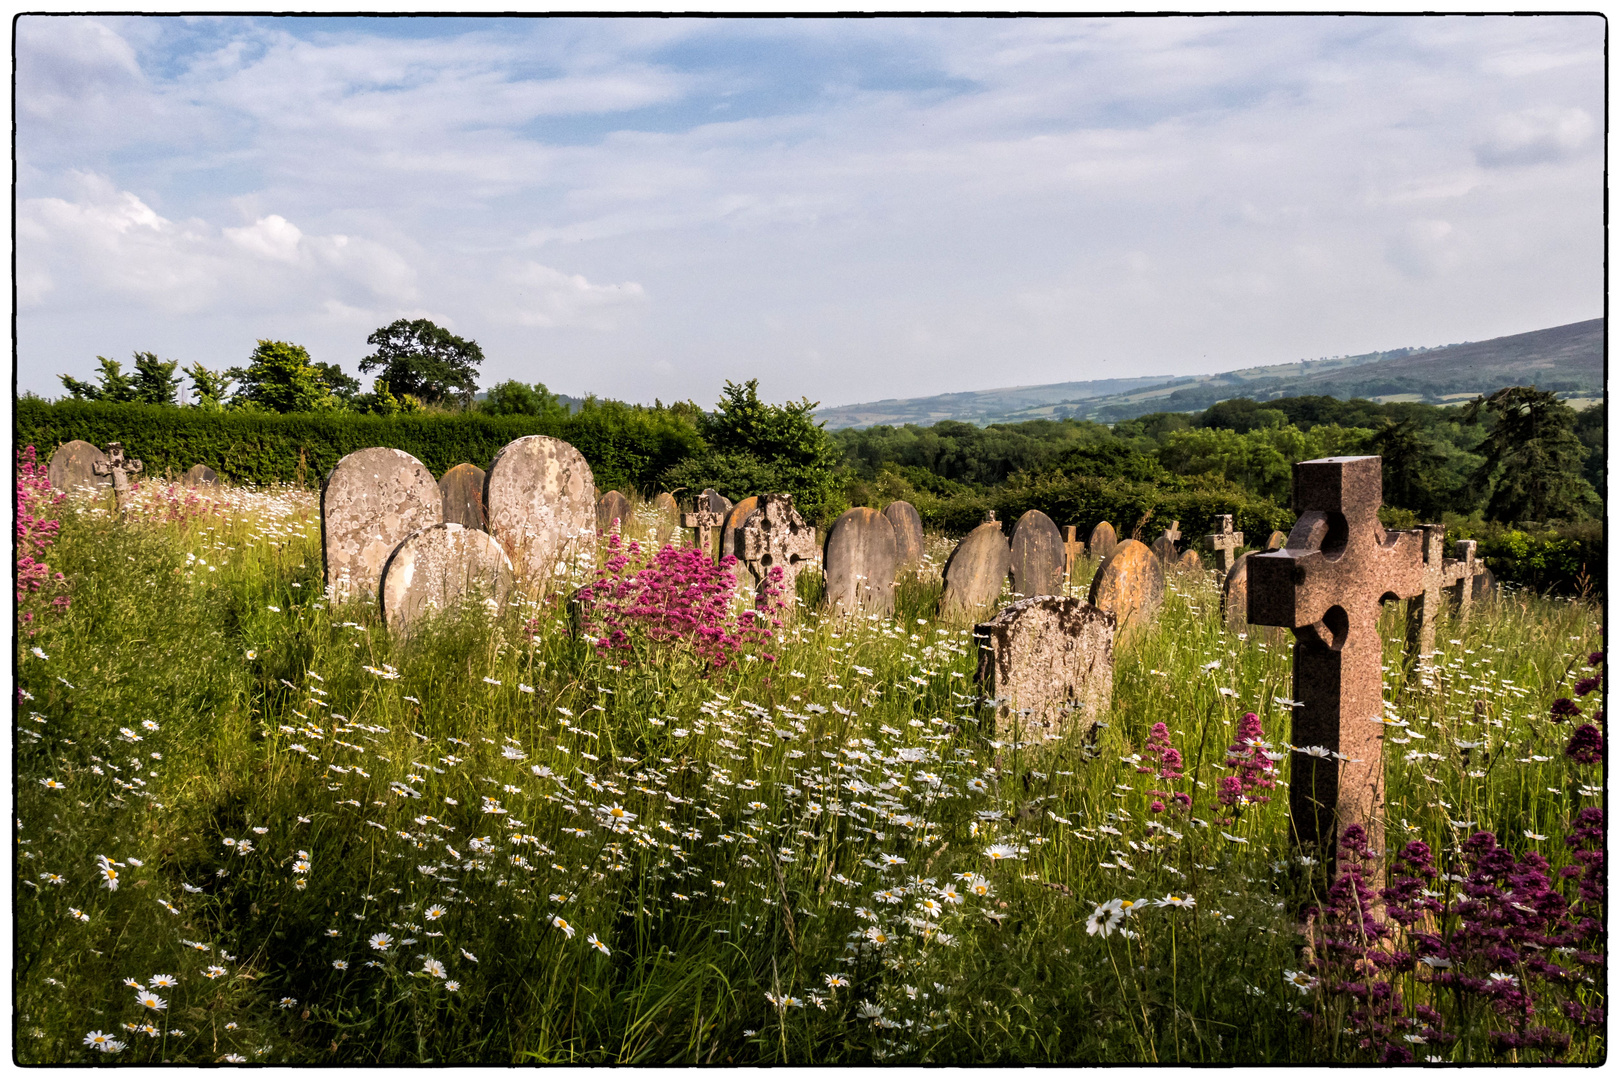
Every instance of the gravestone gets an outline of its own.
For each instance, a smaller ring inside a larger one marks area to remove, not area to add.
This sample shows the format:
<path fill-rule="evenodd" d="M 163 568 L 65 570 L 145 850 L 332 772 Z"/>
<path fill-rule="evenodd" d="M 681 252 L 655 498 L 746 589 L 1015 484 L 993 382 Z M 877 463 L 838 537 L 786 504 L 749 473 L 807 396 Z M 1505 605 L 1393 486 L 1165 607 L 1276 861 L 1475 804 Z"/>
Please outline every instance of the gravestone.
<path fill-rule="evenodd" d="M 1384 850 L 1383 714 L 1382 647 L 1377 622 L 1382 601 L 1416 596 L 1423 591 L 1421 533 L 1384 531 L 1376 515 L 1382 500 L 1380 457 L 1333 457 L 1296 463 L 1293 468 L 1293 506 L 1299 516 L 1283 550 L 1248 557 L 1249 622 L 1294 630 L 1291 743 L 1299 747 L 1292 755 L 1289 799 L 1294 837 L 1333 873 L 1339 827 L 1357 822 L 1366 830 L 1373 849 Z"/>
<path fill-rule="evenodd" d="M 511 559 L 519 582 L 538 585 L 557 572 L 560 561 L 594 536 L 596 499 L 593 475 L 583 456 L 570 444 L 548 436 L 532 435 L 515 440 L 499 450 L 486 473 L 484 501 L 488 531 L 499 541 Z"/>
<path fill-rule="evenodd" d="M 1000 523 L 994 520 L 993 511 L 983 523 L 970 532 L 953 550 L 943 569 L 944 586 L 940 606 L 941 615 L 948 618 L 976 614 L 999 598 L 1010 571 L 1011 553 Z"/>
<path fill-rule="evenodd" d="M 750 496 L 729 507 L 725 512 L 718 534 L 715 556 L 718 562 L 729 554 L 738 560 L 733 569 L 740 588 L 753 589 L 757 583 L 749 571 L 744 560 L 741 535 L 741 527 L 748 516 L 759 507 L 760 496 Z"/>
<path fill-rule="evenodd" d="M 924 538 L 920 514 L 913 505 L 906 501 L 896 500 L 886 505 L 882 513 L 894 530 L 896 542 L 898 565 L 903 568 L 921 564 L 924 552 Z"/>
<path fill-rule="evenodd" d="M 1088 734 L 1108 713 L 1112 696 L 1115 617 L 1075 597 L 1043 596 L 1021 600 L 1001 610 L 994 619 L 974 627 L 974 637 L 979 643 L 977 678 L 982 696 L 996 701 L 998 734 L 1007 720 L 1016 736 L 1034 727 Z"/>
<path fill-rule="evenodd" d="M 1247 566 L 1248 553 L 1237 555 L 1233 566 L 1224 576 L 1222 586 L 1222 606 L 1224 621 L 1227 629 L 1235 633 L 1244 633 L 1248 626 Z"/>
<path fill-rule="evenodd" d="M 1010 544 L 1010 571 L 1015 592 L 1025 597 L 1062 595 L 1064 563 L 1063 538 L 1056 526 L 1046 514 L 1032 508 L 1020 517 L 1014 528 Z"/>
<path fill-rule="evenodd" d="M 597 500 L 595 510 L 597 535 L 606 535 L 611 532 L 625 533 L 631 522 L 631 510 L 629 501 L 626 496 L 616 490 L 610 490 Z"/>
<path fill-rule="evenodd" d="M 1153 541 L 1151 549 L 1166 569 L 1175 565 L 1179 557 L 1177 542 L 1181 537 L 1179 526 L 1179 521 L 1174 521 L 1171 526 L 1163 531 L 1160 536 Z"/>
<path fill-rule="evenodd" d="M 1445 529 L 1443 525 L 1423 524 L 1416 531 L 1419 535 L 1422 555 L 1421 576 L 1421 592 L 1407 601 L 1407 615 L 1406 654 L 1409 661 L 1425 663 L 1433 656 L 1435 649 L 1435 623 L 1440 613 L 1447 587 L 1459 583 L 1463 572 L 1460 564 L 1443 558 Z"/>
<path fill-rule="evenodd" d="M 759 495 L 756 509 L 747 516 L 738 530 L 743 562 L 756 583 L 756 604 L 763 604 L 771 570 L 779 567 L 783 573 L 777 587 L 780 591 L 779 601 L 785 604 L 785 613 L 790 617 L 796 609 L 796 585 L 798 574 L 805 566 L 814 564 L 820 554 L 815 533 L 794 507 L 792 495 L 784 494 Z"/>
<path fill-rule="evenodd" d="M 353 452 L 340 460 L 323 480 L 321 495 L 322 544 L 326 591 L 334 602 L 376 595 L 384 566 L 396 547 L 411 533 L 441 521 L 444 501 L 429 470 L 412 455 L 392 448 L 374 447 Z"/>
<path fill-rule="evenodd" d="M 1215 556 L 1215 569 L 1224 574 L 1230 571 L 1235 560 L 1235 554 L 1244 544 L 1244 534 L 1240 531 L 1233 531 L 1233 515 L 1225 514 L 1218 517 L 1220 528 L 1214 533 L 1207 535 L 1205 539 Z"/>
<path fill-rule="evenodd" d="M 693 547 L 704 551 L 713 559 L 717 547 L 716 532 L 723 523 L 724 516 L 708 509 L 705 503 L 700 502 L 697 512 L 681 515 L 681 526 L 693 530 Z"/>
<path fill-rule="evenodd" d="M 449 469 L 437 484 L 441 493 L 443 522 L 457 524 L 470 529 L 485 530 L 486 518 L 483 498 L 485 471 L 469 463 L 461 463 Z"/>
<path fill-rule="evenodd" d="M 105 459 L 91 463 L 95 475 L 110 477 L 116 498 L 117 509 L 121 512 L 127 512 L 130 508 L 130 497 L 129 478 L 144 471 L 143 462 L 138 459 L 126 459 L 121 442 L 109 442 Z"/>
<path fill-rule="evenodd" d="M 1456 606 L 1458 619 L 1461 624 L 1467 621 L 1474 600 L 1481 591 L 1485 576 L 1491 573 L 1477 557 L 1477 542 L 1473 540 L 1461 540 L 1454 544 L 1455 561 L 1451 564 L 1456 570 L 1450 577 L 1447 590 Z M 1490 576 L 1490 588 L 1494 590 L 1494 576 Z"/>
<path fill-rule="evenodd" d="M 863 507 L 849 510 L 839 517 L 828 530 L 823 558 L 826 583 L 825 602 L 829 608 L 850 613 L 858 611 L 892 616 L 895 604 L 895 578 L 899 565 L 896 531 L 886 515 L 875 510 Z"/>
<path fill-rule="evenodd" d="M 184 486 L 188 487 L 207 486 L 218 486 L 218 474 L 208 466 L 201 464 L 196 464 L 182 474 L 181 480 Z"/>
<path fill-rule="evenodd" d="M 1092 558 L 1098 560 L 1104 560 L 1113 553 L 1118 543 L 1116 533 L 1111 523 L 1104 521 L 1094 527 L 1089 537 L 1088 546 Z"/>
<path fill-rule="evenodd" d="M 1181 554 L 1175 565 L 1178 570 L 1184 573 L 1193 572 L 1201 572 L 1203 568 L 1202 558 L 1197 550 L 1189 548 Z"/>
<path fill-rule="evenodd" d="M 732 502 L 711 488 L 705 488 L 699 499 L 700 509 L 704 504 L 712 512 L 723 516 L 731 510 L 733 506 Z"/>
<path fill-rule="evenodd" d="M 1498 584 L 1494 574 L 1490 569 L 1484 567 L 1473 580 L 1472 600 L 1476 602 L 1495 597 L 1498 592 Z"/>
<path fill-rule="evenodd" d="M 1066 583 L 1072 583 L 1075 568 L 1079 561 L 1085 558 L 1087 550 L 1086 543 L 1078 538 L 1078 528 L 1072 525 L 1064 528 L 1064 579 Z"/>
<path fill-rule="evenodd" d="M 652 536 L 657 546 L 661 547 L 669 541 L 675 529 L 680 525 L 681 517 L 678 505 L 673 495 L 667 492 L 662 492 L 654 500 L 652 506 L 655 515 L 652 530 Z"/>
<path fill-rule="evenodd" d="M 412 532 L 392 552 L 382 571 L 379 603 L 384 624 L 391 630 L 404 630 L 417 619 L 432 612 L 446 610 L 465 599 L 494 600 L 497 610 L 506 600 L 515 579 L 512 563 L 498 542 L 486 532 L 456 523 L 440 523 Z"/>
<path fill-rule="evenodd" d="M 1127 540 L 1119 544 L 1099 568 L 1091 584 L 1089 602 L 1094 607 L 1113 613 L 1116 618 L 1116 638 L 1130 629 L 1150 622 L 1162 605 L 1165 591 L 1165 570 L 1159 559 L 1147 546 L 1136 540 Z"/>
<path fill-rule="evenodd" d="M 57 491 L 70 491 L 79 487 L 107 488 L 112 484 L 110 475 L 96 473 L 94 466 L 98 463 L 106 463 L 106 454 L 91 443 L 80 440 L 73 440 L 58 447 L 52 455 L 47 468 L 47 473 L 51 486 Z"/>
<path fill-rule="evenodd" d="M 1268 552 L 1280 550 L 1285 547 L 1287 543 L 1288 535 L 1280 530 L 1274 530 L 1267 541 L 1266 548 Z"/>

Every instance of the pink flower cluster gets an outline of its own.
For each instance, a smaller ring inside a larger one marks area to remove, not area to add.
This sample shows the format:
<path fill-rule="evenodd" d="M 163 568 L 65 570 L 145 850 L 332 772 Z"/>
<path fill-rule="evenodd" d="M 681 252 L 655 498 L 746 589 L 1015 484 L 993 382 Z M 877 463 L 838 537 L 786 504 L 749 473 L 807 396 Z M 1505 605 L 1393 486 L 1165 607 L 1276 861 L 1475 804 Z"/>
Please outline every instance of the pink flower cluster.
<path fill-rule="evenodd" d="M 1604 750 L 1604 736 L 1599 726 L 1604 722 L 1604 711 L 1600 708 L 1593 713 L 1592 722 L 1579 725 L 1573 733 L 1565 751 L 1566 756 L 1580 765 L 1593 765 L 1602 762 Z M 1587 657 L 1588 666 L 1599 668 L 1599 673 L 1579 680 L 1575 686 L 1576 696 L 1584 698 L 1593 691 L 1602 689 L 1605 682 L 1604 653 L 1598 650 Z M 1565 697 L 1554 702 L 1550 711 L 1554 719 L 1571 719 L 1582 714 L 1582 709 Z"/>
<path fill-rule="evenodd" d="M 53 491 L 45 467 L 39 464 L 35 448 L 31 445 L 18 453 L 17 462 L 15 547 L 16 553 L 16 599 L 20 613 L 20 621 L 26 626 L 34 622 L 36 612 L 22 609 L 28 599 L 54 582 L 59 585 L 66 580 L 61 572 L 53 573 L 42 557 L 58 537 L 60 521 L 50 514 L 51 509 L 65 498 L 65 494 Z M 72 601 L 64 594 L 58 594 L 49 601 L 49 608 L 64 611 Z M 30 626 L 30 636 L 37 631 Z"/>
<path fill-rule="evenodd" d="M 1184 761 L 1180 751 L 1171 745 L 1169 729 L 1160 721 L 1151 729 L 1145 753 L 1154 763 L 1154 767 L 1138 767 L 1137 771 L 1141 773 L 1154 773 L 1156 779 L 1170 782 L 1168 786 L 1173 787 L 1175 781 L 1183 780 Z M 1192 805 L 1191 796 L 1185 792 L 1173 790 L 1150 790 L 1153 801 L 1150 805 L 1150 812 L 1161 813 L 1166 809 L 1166 800 L 1188 811 Z"/>
<path fill-rule="evenodd" d="M 1232 809 L 1235 815 L 1246 805 L 1270 802 L 1270 796 L 1256 793 L 1274 787 L 1275 764 L 1267 754 L 1262 725 L 1256 712 L 1248 712 L 1241 718 L 1234 742 L 1227 748 L 1226 767 L 1235 770 L 1234 774 L 1222 777 L 1217 786 L 1217 797 L 1220 805 Z"/>
<path fill-rule="evenodd" d="M 770 640 L 782 609 L 781 568 L 773 568 L 761 591 L 757 610 L 737 612 L 732 602 L 736 585 L 735 558 L 727 555 L 717 566 L 704 550 L 663 545 L 650 559 L 644 557 L 641 546 L 614 533 L 608 538 L 609 552 L 602 574 L 576 592 L 571 603 L 581 631 L 595 639 L 600 654 L 642 646 L 686 648 L 701 662 L 716 669 L 729 665 L 749 647 Z M 775 656 L 764 652 L 762 659 L 774 662 Z"/>

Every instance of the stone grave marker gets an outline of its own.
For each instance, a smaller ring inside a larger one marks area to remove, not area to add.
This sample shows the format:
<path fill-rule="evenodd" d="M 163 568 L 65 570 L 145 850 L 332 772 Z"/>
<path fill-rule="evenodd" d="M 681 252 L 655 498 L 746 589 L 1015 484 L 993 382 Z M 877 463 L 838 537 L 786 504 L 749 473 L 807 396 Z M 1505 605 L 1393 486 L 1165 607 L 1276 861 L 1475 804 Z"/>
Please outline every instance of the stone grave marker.
<path fill-rule="evenodd" d="M 723 516 L 731 510 L 733 505 L 730 500 L 720 495 L 713 488 L 705 488 L 699 499 L 699 504 L 705 504 L 710 511 Z"/>
<path fill-rule="evenodd" d="M 1460 582 L 1463 572 L 1460 564 L 1443 558 L 1445 529 L 1443 525 L 1423 524 L 1416 531 L 1419 535 L 1422 555 L 1421 574 L 1422 591 L 1407 601 L 1407 630 L 1406 651 L 1409 662 L 1425 663 L 1433 656 L 1435 649 L 1435 623 L 1440 613 L 1446 589 Z"/>
<path fill-rule="evenodd" d="M 483 500 L 485 470 L 469 463 L 461 463 L 449 469 L 437 484 L 441 493 L 443 522 L 458 524 L 469 529 L 486 530 L 486 518 Z"/>
<path fill-rule="evenodd" d="M 1246 632 L 1248 625 L 1247 567 L 1248 553 L 1238 555 L 1231 569 L 1225 574 L 1222 584 L 1222 605 L 1224 621 L 1227 629 L 1235 633 Z"/>
<path fill-rule="evenodd" d="M 1103 521 L 1093 528 L 1088 541 L 1088 546 L 1091 557 L 1097 560 L 1104 560 L 1113 553 L 1118 543 L 1114 527 L 1108 521 Z"/>
<path fill-rule="evenodd" d="M 1089 601 L 1092 606 L 1113 613 L 1116 618 L 1116 636 L 1122 636 L 1128 629 L 1150 622 L 1162 605 L 1165 591 L 1165 570 L 1157 556 L 1147 546 L 1136 540 L 1127 540 L 1119 544 L 1099 568 L 1091 584 Z"/>
<path fill-rule="evenodd" d="M 756 510 L 760 503 L 760 496 L 749 496 L 726 509 L 718 534 L 715 556 L 717 561 L 730 554 L 738 560 L 733 568 L 740 588 L 753 589 L 757 583 L 749 571 L 744 558 L 741 535 L 741 527 L 748 516 Z"/>
<path fill-rule="evenodd" d="M 921 564 L 924 552 L 924 537 L 920 514 L 912 504 L 903 500 L 895 500 L 885 506 L 883 514 L 893 528 L 896 540 L 898 564 L 902 568 Z"/>
<path fill-rule="evenodd" d="M 1293 468 L 1293 505 L 1299 516 L 1283 550 L 1248 557 L 1249 622 L 1294 630 L 1292 744 L 1289 802 L 1294 836 L 1333 872 L 1339 827 L 1357 822 L 1366 830 L 1373 849 L 1385 848 L 1384 816 L 1382 644 L 1376 624 L 1382 601 L 1416 596 L 1423 591 L 1421 533 L 1384 531 L 1376 515 L 1381 502 L 1381 459 L 1376 456 L 1326 458 L 1296 463 Z"/>
<path fill-rule="evenodd" d="M 708 509 L 704 503 L 700 502 L 697 512 L 682 515 L 680 521 L 683 528 L 693 529 L 693 546 L 708 553 L 713 558 L 717 545 L 715 534 L 722 524 L 725 517 Z"/>
<path fill-rule="evenodd" d="M 816 540 L 816 530 L 808 525 L 793 505 L 793 496 L 785 494 L 759 495 L 756 509 L 747 516 L 738 531 L 741 560 L 756 582 L 756 603 L 763 603 L 770 570 L 781 567 L 780 599 L 785 605 L 785 615 L 790 618 L 796 610 L 796 583 L 799 572 L 806 566 L 814 564 L 820 553 Z"/>
<path fill-rule="evenodd" d="M 105 459 L 92 463 L 92 470 L 96 475 L 110 477 L 115 494 L 117 508 L 121 513 L 130 509 L 130 497 L 129 478 L 144 471 L 144 463 L 138 459 L 127 459 L 124 454 L 122 444 L 118 442 L 109 442 Z"/>
<path fill-rule="evenodd" d="M 626 496 L 616 490 L 611 490 L 598 498 L 595 509 L 597 535 L 606 535 L 611 532 L 625 533 L 632 524 L 630 503 Z"/>
<path fill-rule="evenodd" d="M 1177 543 L 1180 539 L 1179 521 L 1176 521 L 1151 543 L 1151 549 L 1166 569 L 1176 565 L 1179 558 Z"/>
<path fill-rule="evenodd" d="M 219 481 L 218 474 L 211 468 L 202 464 L 195 464 L 182 475 L 181 480 L 185 487 L 210 486 L 217 486 Z"/>
<path fill-rule="evenodd" d="M 416 619 L 435 611 L 443 611 L 468 598 L 494 601 L 497 606 L 504 604 L 515 580 L 512 563 L 498 542 L 486 532 L 456 523 L 440 523 L 412 532 L 394 549 L 383 568 L 379 600 L 382 619 L 390 630 L 406 630 Z"/>
<path fill-rule="evenodd" d="M 1220 527 L 1216 532 L 1206 536 L 1205 540 L 1215 555 L 1214 568 L 1224 575 L 1230 571 L 1235 561 L 1235 554 L 1244 544 L 1244 534 L 1240 531 L 1233 531 L 1233 515 L 1225 514 L 1219 516 Z"/>
<path fill-rule="evenodd" d="M 1063 538 L 1056 525 L 1039 509 L 1031 509 L 1022 514 L 1014 528 L 1010 543 L 1010 568 L 1014 592 L 1025 597 L 1062 595 L 1064 564 Z"/>
<path fill-rule="evenodd" d="M 1000 734 L 1006 721 L 1017 736 L 1033 728 L 1062 728 L 1064 732 L 1089 733 L 1109 710 L 1112 696 L 1115 617 L 1075 597 L 1041 596 L 1021 600 L 1001 610 L 992 620 L 974 626 L 974 637 L 979 643 L 977 678 L 982 696 L 996 701 L 997 730 Z"/>
<path fill-rule="evenodd" d="M 52 488 L 61 491 L 69 491 L 82 487 L 107 488 L 111 483 L 110 475 L 99 473 L 95 470 L 96 463 L 106 463 L 107 455 L 93 444 L 80 440 L 73 440 L 58 447 L 52 455 L 47 467 L 47 474 Z"/>
<path fill-rule="evenodd" d="M 1078 562 L 1086 557 L 1087 551 L 1086 543 L 1078 538 L 1078 527 L 1071 525 L 1064 528 L 1064 540 L 1063 544 L 1064 558 L 1064 580 L 1067 584 L 1073 581 L 1074 570 Z"/>
<path fill-rule="evenodd" d="M 1280 550 L 1285 547 L 1287 543 L 1288 535 L 1280 530 L 1274 530 L 1267 541 L 1266 548 L 1268 552 Z"/>
<path fill-rule="evenodd" d="M 662 492 L 654 500 L 652 505 L 655 516 L 652 532 L 652 537 L 656 545 L 661 547 L 669 541 L 676 528 L 680 526 L 681 516 L 677 502 L 671 493 Z"/>
<path fill-rule="evenodd" d="M 396 547 L 411 533 L 441 521 L 444 501 L 429 470 L 412 455 L 392 448 L 374 447 L 353 452 L 340 460 L 323 481 L 321 495 L 322 543 L 326 592 L 335 602 L 376 595 L 384 566 Z"/>
<path fill-rule="evenodd" d="M 873 509 L 861 507 L 849 510 L 839 517 L 828 530 L 823 557 L 826 582 L 825 603 L 831 609 L 848 613 L 862 612 L 893 615 L 895 603 L 895 577 L 899 568 L 899 548 L 894 527 L 886 515 Z"/>
<path fill-rule="evenodd" d="M 583 456 L 570 444 L 548 436 L 535 435 L 519 438 L 498 451 L 485 476 L 484 504 L 489 532 L 499 541 L 511 559 L 519 582 L 538 585 L 554 574 L 560 561 L 578 545 L 589 544 L 594 535 L 596 498 L 593 475 Z"/>
<path fill-rule="evenodd" d="M 1491 573 L 1477 557 L 1477 542 L 1473 540 L 1461 540 L 1454 544 L 1455 561 L 1451 565 L 1455 567 L 1454 574 L 1448 576 L 1448 591 L 1457 608 L 1459 623 L 1466 623 L 1475 596 L 1481 593 L 1485 577 Z M 1490 590 L 1494 591 L 1495 583 L 1493 575 L 1489 582 Z"/>
<path fill-rule="evenodd" d="M 969 533 L 953 550 L 943 569 L 944 587 L 940 604 L 941 615 L 950 618 L 976 614 L 999 598 L 1010 571 L 1011 554 L 1009 545 L 992 511 L 986 515 L 986 520 Z"/>
<path fill-rule="evenodd" d="M 1201 572 L 1203 568 L 1202 558 L 1196 549 L 1189 548 L 1181 554 L 1175 565 L 1180 572 Z"/>

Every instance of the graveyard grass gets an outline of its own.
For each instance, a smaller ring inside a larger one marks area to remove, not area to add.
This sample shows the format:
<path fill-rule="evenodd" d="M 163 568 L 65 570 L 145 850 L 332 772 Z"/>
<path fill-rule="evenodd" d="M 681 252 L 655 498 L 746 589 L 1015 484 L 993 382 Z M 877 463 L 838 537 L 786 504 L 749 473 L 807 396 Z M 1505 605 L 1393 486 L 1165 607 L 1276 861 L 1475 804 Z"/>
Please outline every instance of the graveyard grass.
<path fill-rule="evenodd" d="M 1258 627 L 1244 640 L 1225 631 L 1212 579 L 1172 574 L 1163 612 L 1118 648 L 1113 714 L 1094 742 L 992 731 L 974 701 L 971 629 L 934 620 L 943 542 L 930 538 L 931 570 L 900 581 L 897 617 L 836 623 L 813 614 L 819 579 L 801 577 L 802 614 L 768 649 L 715 672 L 677 651 L 602 654 L 570 634 L 568 608 L 555 599 L 462 609 L 395 641 L 369 605 L 324 606 L 317 505 L 310 492 L 228 490 L 202 498 L 143 483 L 129 522 L 97 503 L 66 502 L 50 568 L 65 573 L 70 608 L 42 613 L 18 641 L 15 1053 L 20 1063 L 104 1062 L 1280 1062 L 1373 1060 L 1395 1045 L 1450 1061 L 1540 1060 L 1545 1052 L 1503 1045 L 1526 1019 L 1492 1009 L 1488 996 L 1436 988 L 1422 963 L 1386 975 L 1405 1011 L 1436 1009 L 1445 1038 L 1368 1036 L 1357 1002 L 1312 977 L 1293 913 L 1317 885 L 1289 852 L 1285 787 L 1231 816 L 1215 799 L 1243 713 L 1256 712 L 1272 749 L 1287 744 L 1288 650 Z M 1466 628 L 1441 621 L 1436 669 L 1425 682 L 1403 671 L 1399 604 L 1385 612 L 1390 849 L 1422 839 L 1449 868 L 1471 834 L 1490 829 L 1513 852 L 1541 851 L 1554 873 L 1575 859 L 1564 841 L 1580 808 L 1601 805 L 1602 767 L 1564 756 L 1572 725 L 1548 718 L 1602 644 L 1596 603 L 1512 593 L 1479 606 Z M 1510 969 L 1539 1002 L 1531 1024 L 1568 1037 L 1562 1060 L 1603 1061 L 1602 1028 L 1573 1021 L 1604 1005 L 1601 966 L 1573 966 L 1567 982 Z M 1151 727 L 1161 721 L 1186 764 L 1179 783 L 1147 773 Z M 1161 786 L 1192 793 L 1192 811 L 1150 809 Z"/>

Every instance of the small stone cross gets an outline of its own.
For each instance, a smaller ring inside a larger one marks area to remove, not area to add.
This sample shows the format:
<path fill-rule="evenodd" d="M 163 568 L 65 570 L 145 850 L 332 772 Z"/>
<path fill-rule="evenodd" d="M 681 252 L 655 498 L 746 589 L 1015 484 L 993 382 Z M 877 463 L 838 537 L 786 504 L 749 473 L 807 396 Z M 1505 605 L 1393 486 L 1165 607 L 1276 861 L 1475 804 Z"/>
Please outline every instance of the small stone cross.
<path fill-rule="evenodd" d="M 1447 584 L 1456 590 L 1457 594 L 1459 622 L 1465 622 L 1471 607 L 1476 580 L 1485 573 L 1484 564 L 1477 560 L 1477 542 L 1473 540 L 1464 540 L 1455 542 L 1454 549 L 1457 559 L 1448 562 Z"/>
<path fill-rule="evenodd" d="M 1177 542 L 1182 538 L 1182 534 L 1179 529 L 1179 520 L 1175 520 L 1169 528 L 1165 529 L 1162 535 L 1167 538 L 1173 543 Z"/>
<path fill-rule="evenodd" d="M 993 509 L 987 509 L 981 523 L 988 523 L 996 521 L 996 511 Z"/>
<path fill-rule="evenodd" d="M 1435 625 L 1443 600 L 1443 590 L 1459 581 L 1463 572 L 1460 564 L 1443 558 L 1445 529 L 1443 525 L 1426 524 L 1419 527 L 1423 557 L 1421 594 L 1410 599 L 1407 606 L 1407 657 L 1425 664 L 1435 652 Z"/>
<path fill-rule="evenodd" d="M 1223 575 L 1231 569 L 1236 550 L 1244 544 L 1244 534 L 1240 531 L 1233 531 L 1233 515 L 1227 514 L 1219 516 L 1220 531 L 1207 535 L 1205 539 L 1215 553 L 1216 567 Z"/>
<path fill-rule="evenodd" d="M 1298 463 L 1293 466 L 1293 503 L 1299 516 L 1283 550 L 1248 556 L 1248 622 L 1294 630 L 1292 736 L 1294 744 L 1289 800 L 1295 840 L 1332 871 L 1337 855 L 1338 829 L 1355 822 L 1364 828 L 1375 851 L 1384 846 L 1382 643 L 1376 626 L 1382 601 L 1418 596 L 1424 590 L 1422 535 L 1418 532 L 1385 532 L 1376 515 L 1382 500 L 1381 457 L 1332 457 Z"/>
<path fill-rule="evenodd" d="M 1063 547 L 1065 558 L 1065 580 L 1072 580 L 1073 571 L 1077 562 L 1086 556 L 1087 547 L 1086 542 L 1080 539 L 1078 535 L 1078 526 L 1065 526 Z"/>
<path fill-rule="evenodd" d="M 680 520 L 682 527 L 694 529 L 694 546 L 706 552 L 713 552 L 713 531 L 723 523 L 724 515 L 713 511 L 701 502 L 699 508 L 695 513 L 682 514 Z"/>
<path fill-rule="evenodd" d="M 117 442 L 108 443 L 105 461 L 96 460 L 92 465 L 94 473 L 101 476 L 111 476 L 118 510 L 124 511 L 128 510 L 129 494 L 129 477 L 144 471 L 144 465 L 139 459 L 125 459 L 122 443 Z"/>

